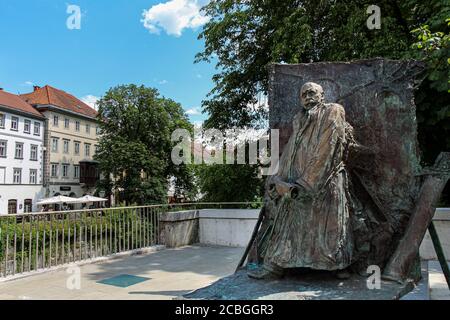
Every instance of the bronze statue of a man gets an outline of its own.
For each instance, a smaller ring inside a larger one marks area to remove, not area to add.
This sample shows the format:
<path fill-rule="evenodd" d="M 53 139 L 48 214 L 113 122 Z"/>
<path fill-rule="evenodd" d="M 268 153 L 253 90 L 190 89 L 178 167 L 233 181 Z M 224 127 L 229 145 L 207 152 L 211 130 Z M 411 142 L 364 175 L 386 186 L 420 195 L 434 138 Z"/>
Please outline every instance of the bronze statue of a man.
<path fill-rule="evenodd" d="M 263 267 L 248 272 L 249 277 L 264 278 L 282 275 L 285 268 L 305 268 L 335 271 L 344 270 L 352 263 L 353 247 L 353 240 L 350 222 L 350 196 L 348 190 L 345 160 L 347 147 L 351 139 L 351 126 L 345 121 L 345 112 L 343 106 L 335 103 L 325 103 L 323 88 L 316 83 L 308 82 L 301 87 L 300 99 L 304 109 L 296 115 L 293 121 L 293 132 L 280 158 L 278 173 L 268 179 L 265 208 L 266 216 L 256 239 L 256 248 Z"/>

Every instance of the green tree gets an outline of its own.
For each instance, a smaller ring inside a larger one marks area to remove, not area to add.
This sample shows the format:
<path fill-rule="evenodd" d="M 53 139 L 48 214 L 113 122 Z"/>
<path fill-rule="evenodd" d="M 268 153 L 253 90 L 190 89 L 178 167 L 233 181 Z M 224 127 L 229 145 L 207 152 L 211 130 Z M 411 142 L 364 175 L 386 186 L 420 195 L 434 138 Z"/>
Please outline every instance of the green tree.
<path fill-rule="evenodd" d="M 170 155 L 173 145 L 171 141 L 171 133 L 176 128 L 182 128 L 193 130 L 180 104 L 160 96 L 156 89 L 131 84 L 118 86 L 110 89 L 98 102 L 99 110 L 98 117 L 100 121 L 101 136 L 99 140 L 99 149 L 95 156 L 98 161 L 103 178 L 99 183 L 99 188 L 104 189 L 108 194 L 114 190 L 120 191 L 120 201 L 124 201 L 128 204 L 140 204 L 163 203 L 167 202 L 168 179 L 174 176 L 176 187 L 179 193 L 189 193 L 192 189 L 192 170 L 184 165 L 176 166 L 172 164 Z"/>
<path fill-rule="evenodd" d="M 238 147 L 236 146 L 234 150 L 234 164 L 227 164 L 227 148 L 224 147 L 222 156 L 223 164 L 202 164 L 195 167 L 196 184 L 202 197 L 201 201 L 210 202 L 252 202 L 261 200 L 264 189 L 263 187 L 265 179 L 259 174 L 261 168 L 260 164 L 249 164 L 250 149 L 249 143 L 245 141 L 245 145 L 238 146 L 245 148 L 245 164 L 237 164 L 238 154 Z"/>
<path fill-rule="evenodd" d="M 441 31 L 432 32 L 429 25 L 426 24 L 412 31 L 417 38 L 417 42 L 413 44 L 412 48 L 416 50 L 416 58 L 424 60 L 428 66 L 426 77 L 421 89 L 417 94 L 416 98 L 418 109 L 417 114 L 419 125 L 419 139 L 422 145 L 425 149 L 428 162 L 431 163 L 439 152 L 450 149 L 450 44 L 450 17 L 447 21 L 447 25 L 442 27 Z M 440 29 L 433 28 L 435 31 Z M 450 199 L 450 193 L 447 197 Z"/>
<path fill-rule="evenodd" d="M 425 2 L 418 0 L 350 0 L 346 1 L 324 0 L 213 0 L 202 9 L 211 19 L 204 27 L 198 38 L 205 40 L 205 50 L 197 55 L 196 62 L 217 60 L 217 73 L 213 78 L 215 85 L 203 105 L 210 116 L 206 122 L 207 126 L 221 128 L 236 126 L 256 125 L 267 116 L 263 108 L 253 109 L 248 106 L 255 103 L 259 93 L 267 94 L 268 84 L 267 65 L 271 63 L 295 63 L 325 61 L 342 61 L 378 57 L 397 59 L 421 57 L 415 45 L 418 36 L 410 31 L 427 25 L 431 33 L 440 32 L 447 33 L 449 28 L 445 22 L 446 18 L 450 17 L 450 0 L 432 0 Z M 448 76 L 449 64 L 442 65 L 442 72 L 434 72 L 436 64 L 428 63 L 427 77 L 417 92 L 416 99 L 419 130 L 419 139 L 423 153 L 423 159 L 427 162 L 433 162 L 438 152 L 450 149 L 450 122 L 448 112 L 450 104 Z M 377 4 L 381 10 L 381 29 L 369 30 L 366 24 L 369 15 L 366 11 L 369 5 Z"/>
<path fill-rule="evenodd" d="M 237 165 L 213 164 L 211 165 L 203 164 L 195 167 L 199 190 L 202 195 L 202 201 L 211 202 L 250 202 L 259 200 L 262 189 L 262 179 L 258 178 L 258 167 L 254 165 L 249 165 L 241 164 Z"/>

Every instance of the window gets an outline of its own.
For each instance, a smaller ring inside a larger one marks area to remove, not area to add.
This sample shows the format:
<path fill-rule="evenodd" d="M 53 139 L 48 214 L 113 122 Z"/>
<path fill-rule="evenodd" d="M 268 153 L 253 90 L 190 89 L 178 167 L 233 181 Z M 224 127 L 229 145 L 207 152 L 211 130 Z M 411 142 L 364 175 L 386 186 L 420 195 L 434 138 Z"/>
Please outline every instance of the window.
<path fill-rule="evenodd" d="M 52 165 L 51 163 L 51 177 L 57 177 L 58 173 L 58 164 L 53 163 Z"/>
<path fill-rule="evenodd" d="M 4 128 L 5 126 L 5 116 L 4 114 L 0 114 L 0 128 Z"/>
<path fill-rule="evenodd" d="M 35 161 L 37 161 L 38 157 L 38 146 L 36 145 L 31 145 L 30 152 L 30 160 Z"/>
<path fill-rule="evenodd" d="M 69 164 L 63 164 L 62 167 L 62 174 L 63 178 L 67 178 L 68 176 L 69 168 Z"/>
<path fill-rule="evenodd" d="M 100 127 L 98 126 L 96 126 L 96 135 L 100 135 L 101 131 L 100 132 Z"/>
<path fill-rule="evenodd" d="M 90 131 L 90 125 L 88 124 L 86 124 L 86 133 L 88 133 L 89 135 Z"/>
<path fill-rule="evenodd" d="M 70 122 L 69 118 L 65 118 L 64 125 L 65 128 L 68 129 L 70 124 Z"/>
<path fill-rule="evenodd" d="M 0 184 L 5 184 L 6 172 L 6 167 L 0 167 Z"/>
<path fill-rule="evenodd" d="M 40 135 L 40 123 L 38 122 L 34 122 L 34 135 Z"/>
<path fill-rule="evenodd" d="M 80 169 L 79 165 L 75 165 L 74 168 L 74 178 L 78 179 L 80 175 L 79 172 L 80 174 Z"/>
<path fill-rule="evenodd" d="M 31 184 L 37 184 L 37 170 L 35 169 L 30 169 L 29 182 Z"/>
<path fill-rule="evenodd" d="M 85 156 L 90 156 L 90 144 L 85 144 Z"/>
<path fill-rule="evenodd" d="M 17 117 L 12 116 L 11 119 L 11 130 L 18 131 L 18 126 L 19 118 Z"/>
<path fill-rule="evenodd" d="M 99 149 L 99 146 L 97 145 L 95 145 L 95 153 L 98 153 Z"/>
<path fill-rule="evenodd" d="M 17 212 L 17 200 L 13 199 L 9 199 L 11 200 L 8 200 L 8 214 L 16 214 Z"/>
<path fill-rule="evenodd" d="M 15 153 L 15 159 L 23 159 L 23 143 L 16 142 Z"/>
<path fill-rule="evenodd" d="M 59 123 L 59 119 L 58 116 L 55 115 L 53 118 L 53 126 L 58 127 Z"/>
<path fill-rule="evenodd" d="M 29 120 L 24 120 L 24 133 L 25 133 L 29 134 L 31 131 L 31 121 Z"/>
<path fill-rule="evenodd" d="M 75 122 L 75 127 L 76 131 L 78 131 L 79 133 L 80 129 L 80 122 L 78 121 Z"/>
<path fill-rule="evenodd" d="M 24 212 L 27 213 L 32 212 L 32 199 L 25 199 L 24 202 Z"/>
<path fill-rule="evenodd" d="M 63 152 L 65 153 L 69 153 L 69 144 L 70 140 L 64 139 L 63 142 Z"/>
<path fill-rule="evenodd" d="M 52 152 L 57 152 L 58 150 L 58 144 L 59 138 L 52 138 Z"/>
<path fill-rule="evenodd" d="M 13 171 L 13 184 L 21 184 L 22 169 L 20 168 L 14 168 Z"/>
<path fill-rule="evenodd" d="M 81 154 L 80 153 L 80 142 L 76 141 L 74 141 L 74 153 L 77 155 Z"/>
<path fill-rule="evenodd" d="M 0 157 L 7 157 L 7 140 L 0 140 Z"/>

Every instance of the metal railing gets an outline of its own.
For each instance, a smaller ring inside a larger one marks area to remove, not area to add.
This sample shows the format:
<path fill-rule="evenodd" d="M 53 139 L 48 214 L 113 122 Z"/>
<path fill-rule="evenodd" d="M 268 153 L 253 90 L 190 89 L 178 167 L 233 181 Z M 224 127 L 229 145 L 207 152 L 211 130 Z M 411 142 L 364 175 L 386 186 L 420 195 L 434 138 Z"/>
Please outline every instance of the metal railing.
<path fill-rule="evenodd" d="M 43 212 L 9 215 L 0 215 L 0 277 L 12 276 L 17 274 L 52 268 L 61 265 L 114 255 L 123 252 L 154 246 L 160 244 L 160 217 L 162 213 L 186 210 L 240 208 L 259 208 L 261 203 L 239 202 L 230 202 L 226 203 L 194 203 L 155 205 L 81 210 L 50 212 Z"/>

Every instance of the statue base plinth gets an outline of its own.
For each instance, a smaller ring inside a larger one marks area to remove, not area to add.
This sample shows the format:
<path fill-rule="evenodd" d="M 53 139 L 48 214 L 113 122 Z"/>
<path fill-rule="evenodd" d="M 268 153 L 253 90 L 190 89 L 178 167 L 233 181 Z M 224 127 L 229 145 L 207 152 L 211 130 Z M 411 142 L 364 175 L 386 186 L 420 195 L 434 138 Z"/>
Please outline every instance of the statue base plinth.
<path fill-rule="evenodd" d="M 247 270 L 239 270 L 235 274 L 225 277 L 206 287 L 198 289 L 179 298 L 180 299 L 209 300 L 394 300 L 399 299 L 415 288 L 413 282 L 407 282 L 402 284 L 389 281 L 381 280 L 380 289 L 369 289 L 367 285 L 367 278 L 359 275 L 353 275 L 348 279 L 342 280 L 338 279 L 330 272 L 316 272 L 298 275 L 289 275 L 277 280 L 258 280 L 247 277 Z"/>

